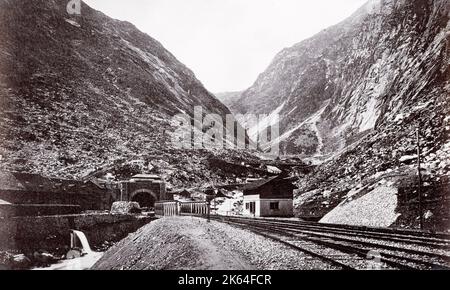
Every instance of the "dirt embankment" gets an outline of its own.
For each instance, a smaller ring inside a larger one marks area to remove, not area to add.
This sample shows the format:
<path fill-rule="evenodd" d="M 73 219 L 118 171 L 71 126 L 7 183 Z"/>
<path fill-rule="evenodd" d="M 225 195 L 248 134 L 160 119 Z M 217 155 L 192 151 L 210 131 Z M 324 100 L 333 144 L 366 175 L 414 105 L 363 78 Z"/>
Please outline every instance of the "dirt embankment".
<path fill-rule="evenodd" d="M 325 263 L 304 255 L 276 242 L 264 238 L 248 231 L 217 222 L 208 223 L 203 219 L 187 217 L 176 217 L 160 219 L 142 228 L 137 232 L 131 235 L 114 246 L 97 262 L 93 269 L 109 270 L 111 269 L 136 270 L 244 270 L 259 269 L 263 270 L 278 269 L 312 269 L 329 268 Z"/>

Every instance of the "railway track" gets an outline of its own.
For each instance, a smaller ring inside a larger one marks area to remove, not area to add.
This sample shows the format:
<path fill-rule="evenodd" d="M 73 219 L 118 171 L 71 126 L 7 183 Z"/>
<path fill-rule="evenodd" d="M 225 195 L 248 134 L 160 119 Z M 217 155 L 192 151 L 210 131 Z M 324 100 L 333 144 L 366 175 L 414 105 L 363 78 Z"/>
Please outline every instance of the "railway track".
<path fill-rule="evenodd" d="M 384 269 L 405 269 L 409 270 L 418 269 L 424 270 L 441 269 L 450 269 L 450 239 L 446 239 L 445 234 L 434 234 L 411 231 L 356 227 L 313 223 L 297 221 L 268 219 L 258 219 L 238 217 L 225 217 L 211 216 L 212 219 L 237 226 L 282 243 L 287 246 L 328 263 L 339 269 L 365 269 L 369 268 Z"/>
<path fill-rule="evenodd" d="M 308 225 L 294 225 L 291 223 L 285 222 L 258 220 L 257 222 L 262 225 L 277 226 L 295 232 L 323 238 L 328 238 L 332 237 L 341 241 L 351 242 L 357 239 L 364 239 L 367 241 L 377 241 L 375 242 L 366 242 L 367 245 L 374 247 L 381 245 L 392 250 L 399 250 L 410 251 L 412 253 L 418 253 L 417 246 L 418 245 L 424 248 L 431 247 L 438 256 L 440 252 L 444 253 L 450 249 L 450 245 L 449 241 L 440 239 L 431 238 L 426 241 L 420 237 L 399 237 L 399 235 L 392 235 L 374 234 L 370 232 L 363 232 L 360 230 L 351 231 L 351 230 L 342 231 L 338 229 L 336 230 L 330 230 L 327 228 L 323 228 L 318 225 L 312 227 Z M 411 249 L 397 247 L 394 245 L 406 245 L 404 244 L 410 245 Z M 255 222 L 253 221 L 249 219 L 248 222 Z M 384 241 L 384 245 L 380 243 Z"/>
<path fill-rule="evenodd" d="M 450 248 L 450 234 L 446 233 L 432 233 L 420 231 L 384 228 L 376 228 L 344 225 L 332 224 L 322 224 L 310 222 L 262 218 L 258 219 L 242 217 L 227 217 L 230 218 L 235 218 L 251 220 L 265 221 L 275 223 L 279 223 L 285 226 L 290 226 L 301 227 L 305 229 L 318 230 L 322 232 L 326 232 L 352 235 L 350 236 L 359 235 L 370 236 L 375 238 L 382 239 L 382 240 L 408 242 L 421 245 L 423 241 L 423 245 L 436 244 L 436 246 L 442 245 L 442 248 L 446 249 Z"/>

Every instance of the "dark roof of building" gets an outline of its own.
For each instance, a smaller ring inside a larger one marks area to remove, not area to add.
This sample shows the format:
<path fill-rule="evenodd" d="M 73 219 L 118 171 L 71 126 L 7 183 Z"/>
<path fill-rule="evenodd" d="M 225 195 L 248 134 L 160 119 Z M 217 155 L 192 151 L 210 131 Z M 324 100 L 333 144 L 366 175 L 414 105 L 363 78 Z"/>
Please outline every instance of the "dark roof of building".
<path fill-rule="evenodd" d="M 72 192 L 77 192 L 85 190 L 87 188 L 101 190 L 101 187 L 90 181 L 84 181 L 50 178 L 44 177 L 38 174 L 34 174 L 14 172 L 0 172 L 0 190 L 7 191 L 16 191 L 37 192 L 55 193 Z"/>
<path fill-rule="evenodd" d="M 297 188 L 293 183 L 295 179 L 288 177 L 283 176 L 285 175 L 280 175 L 280 176 L 262 180 L 258 181 L 248 184 L 243 188 L 243 192 L 245 196 L 250 195 L 260 195 L 260 199 L 273 198 L 293 198 L 293 190 Z M 263 189 L 265 187 L 270 190 Z"/>
<path fill-rule="evenodd" d="M 274 176 L 267 179 L 264 179 L 260 180 L 247 184 L 242 187 L 242 190 L 254 190 L 259 188 L 265 185 L 278 178 L 278 176 Z"/>

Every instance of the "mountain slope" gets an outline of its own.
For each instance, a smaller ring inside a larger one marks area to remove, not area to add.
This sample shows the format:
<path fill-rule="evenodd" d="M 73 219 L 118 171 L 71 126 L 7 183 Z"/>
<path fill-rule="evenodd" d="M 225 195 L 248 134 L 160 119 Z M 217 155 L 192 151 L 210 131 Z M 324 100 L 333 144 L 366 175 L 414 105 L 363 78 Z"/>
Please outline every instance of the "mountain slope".
<path fill-rule="evenodd" d="M 231 108 L 234 113 L 248 113 L 269 114 L 279 110 L 281 118 L 281 138 L 274 141 L 281 144 L 282 152 L 289 154 L 303 154 L 307 156 L 331 155 L 360 139 L 366 134 L 382 125 L 393 121 L 399 115 L 418 103 L 428 101 L 430 94 L 436 95 L 448 93 L 448 76 L 449 2 L 444 0 L 423 0 L 415 1 L 393 0 L 371 0 L 348 19 L 302 42 L 284 50 L 277 55 L 270 66 L 259 77 L 253 86 L 244 92 L 241 97 Z"/>
<path fill-rule="evenodd" d="M 239 100 L 242 94 L 242 92 L 241 91 L 237 91 L 235 92 L 228 92 L 216 93 L 215 96 L 223 103 L 227 106 L 229 107 L 233 107 L 234 103 Z"/>
<path fill-rule="evenodd" d="M 447 231 L 450 224 L 449 186 L 450 182 L 450 68 L 450 2 L 441 0 L 426 0 L 408 1 L 394 0 L 374 1 L 368 3 L 347 20 L 279 53 L 270 66 L 233 106 L 231 111 L 238 112 L 266 113 L 281 112 L 281 138 L 276 140 L 285 154 L 300 154 L 323 162 L 310 174 L 299 179 L 295 200 L 296 216 L 334 223 L 419 228 L 419 191 L 422 197 L 425 229 Z M 422 187 L 418 190 L 418 140 L 420 144 Z"/>
<path fill-rule="evenodd" d="M 190 70 L 181 63 L 158 42 L 128 23 L 114 20 L 82 3 L 81 16 L 70 16 L 66 10 L 67 1 L 45 0 L 30 1 L 20 0 L 0 0 L 0 162 L 3 169 L 32 172 L 69 177 L 81 177 L 105 166 L 151 154 L 159 156 L 171 147 L 171 133 L 174 129 L 170 122 L 172 116 L 183 112 L 192 115 L 194 106 L 202 106 L 205 113 L 215 113 L 224 116 L 230 113 L 228 109 L 202 86 Z"/>

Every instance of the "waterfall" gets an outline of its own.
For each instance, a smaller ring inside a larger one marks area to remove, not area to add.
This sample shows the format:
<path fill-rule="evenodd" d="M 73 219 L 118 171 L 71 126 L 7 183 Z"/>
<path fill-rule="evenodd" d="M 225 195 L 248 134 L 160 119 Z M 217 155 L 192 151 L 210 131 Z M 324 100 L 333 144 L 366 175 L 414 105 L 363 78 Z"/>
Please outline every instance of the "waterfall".
<path fill-rule="evenodd" d="M 74 230 L 72 230 L 72 234 L 76 237 L 77 237 L 81 244 L 83 252 L 86 254 L 90 254 L 94 252 L 92 250 L 90 247 L 88 240 L 86 236 L 83 232 Z M 75 245 L 75 239 L 73 239 L 72 245 L 72 249 Z"/>
<path fill-rule="evenodd" d="M 103 252 L 96 252 L 92 251 L 87 238 L 85 234 L 81 231 L 71 230 L 71 242 L 71 251 L 66 255 L 67 260 L 62 260 L 57 263 L 45 268 L 35 268 L 35 270 L 85 270 L 89 269 L 103 256 Z M 68 257 L 70 252 L 78 252 L 78 256 Z M 81 256 L 79 250 L 75 249 L 80 242 L 82 247 Z"/>

